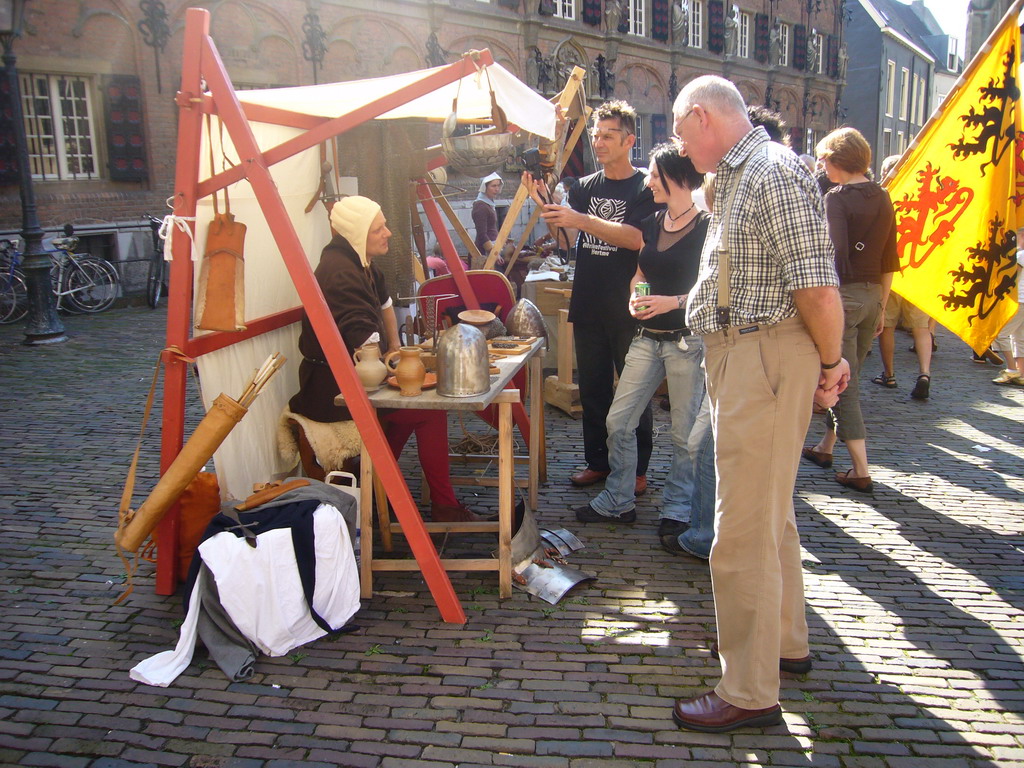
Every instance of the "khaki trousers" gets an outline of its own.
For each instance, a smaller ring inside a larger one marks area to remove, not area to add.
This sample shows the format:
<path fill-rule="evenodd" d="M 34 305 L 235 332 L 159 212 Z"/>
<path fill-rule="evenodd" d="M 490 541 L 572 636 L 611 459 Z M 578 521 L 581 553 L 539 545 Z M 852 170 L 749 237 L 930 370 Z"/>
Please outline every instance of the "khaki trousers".
<path fill-rule="evenodd" d="M 772 326 L 737 327 L 704 336 L 707 380 L 715 442 L 716 473 L 715 536 L 710 557 L 722 674 L 716 693 L 728 703 L 748 710 L 772 707 L 779 701 L 779 658 L 802 658 L 809 654 L 799 541 L 794 512 L 793 495 L 801 448 L 810 420 L 813 398 L 820 372 L 820 359 L 812 339 L 799 318 L 790 318 Z"/>

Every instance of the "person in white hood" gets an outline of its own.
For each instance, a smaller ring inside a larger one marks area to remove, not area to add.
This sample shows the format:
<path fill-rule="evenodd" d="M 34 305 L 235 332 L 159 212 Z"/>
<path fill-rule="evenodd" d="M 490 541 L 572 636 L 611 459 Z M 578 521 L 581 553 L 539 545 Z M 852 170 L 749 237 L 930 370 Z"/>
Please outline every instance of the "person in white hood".
<path fill-rule="evenodd" d="M 472 211 L 472 218 L 476 229 L 475 244 L 486 259 L 498 235 L 498 222 L 496 208 L 496 201 L 501 192 L 503 185 L 502 177 L 496 172 L 482 179 L 477 197 L 473 204 Z"/>
<path fill-rule="evenodd" d="M 334 237 L 324 249 L 315 276 L 349 353 L 366 344 L 378 344 L 385 350 L 397 350 L 400 346 L 396 317 L 383 273 L 372 261 L 386 254 L 391 233 L 379 204 L 365 197 L 349 195 L 334 204 L 330 218 Z M 378 412 L 389 445 L 397 458 L 411 434 L 416 433 L 418 455 L 431 495 L 431 518 L 439 523 L 483 520 L 458 501 L 451 486 L 446 412 L 436 410 L 404 409 Z M 299 391 L 289 402 L 289 410 L 312 420 L 327 423 L 353 419 L 347 407 L 335 405 L 334 400 L 340 390 L 307 315 L 303 317 L 298 347 L 303 356 L 299 370 Z"/>

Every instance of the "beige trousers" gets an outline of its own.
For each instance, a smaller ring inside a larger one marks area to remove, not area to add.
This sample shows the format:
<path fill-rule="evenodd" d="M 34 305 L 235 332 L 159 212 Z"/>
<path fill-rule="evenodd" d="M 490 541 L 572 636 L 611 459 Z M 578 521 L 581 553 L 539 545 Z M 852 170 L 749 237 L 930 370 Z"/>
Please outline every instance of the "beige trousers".
<path fill-rule="evenodd" d="M 799 318 L 790 318 L 772 326 L 737 327 L 704 336 L 707 382 L 715 440 L 716 473 L 715 538 L 710 557 L 722 674 L 716 693 L 730 704 L 750 710 L 771 707 L 779 701 L 779 658 L 801 658 L 809 654 L 799 540 L 794 514 L 793 495 L 801 448 L 808 426 L 821 363 L 812 339 Z"/>

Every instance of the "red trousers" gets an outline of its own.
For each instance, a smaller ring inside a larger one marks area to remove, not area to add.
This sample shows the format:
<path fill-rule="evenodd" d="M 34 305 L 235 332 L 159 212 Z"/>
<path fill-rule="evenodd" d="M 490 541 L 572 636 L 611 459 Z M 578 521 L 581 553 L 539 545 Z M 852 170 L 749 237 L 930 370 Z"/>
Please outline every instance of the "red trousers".
<path fill-rule="evenodd" d="M 402 409 L 393 411 L 382 420 L 386 437 L 394 456 L 398 458 L 410 436 L 415 432 L 419 459 L 430 492 L 432 504 L 455 507 L 459 505 L 451 485 L 447 425 L 446 411 L 434 410 Z"/>

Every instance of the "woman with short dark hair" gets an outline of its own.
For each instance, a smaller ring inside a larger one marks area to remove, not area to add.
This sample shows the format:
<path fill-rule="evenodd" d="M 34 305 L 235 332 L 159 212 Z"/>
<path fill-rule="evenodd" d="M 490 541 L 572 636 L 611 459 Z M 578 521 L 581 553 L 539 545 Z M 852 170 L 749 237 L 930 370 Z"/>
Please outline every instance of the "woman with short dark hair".
<path fill-rule="evenodd" d="M 658 386 L 667 376 L 672 418 L 673 461 L 664 485 L 659 533 L 664 543 L 680 551 L 674 540 L 689 527 L 694 480 L 694 463 L 687 442 L 705 393 L 702 340 L 686 328 L 685 311 L 686 298 L 697 277 L 701 253 L 711 215 L 696 208 L 691 195 L 704 181 L 688 157 L 681 157 L 677 145 L 668 143 L 659 145 L 651 152 L 647 185 L 652 191 L 655 202 L 666 206 L 642 221 L 643 246 L 638 257 L 638 266 L 631 282 L 630 312 L 640 323 L 628 351 L 607 418 L 610 473 L 601 492 L 591 503 L 574 510 L 580 522 L 618 521 L 632 524 L 636 519 L 634 494 L 637 463 L 636 430 L 642 414 Z M 649 283 L 649 295 L 637 294 L 636 285 L 641 282 Z M 707 552 L 690 552 L 706 559 Z"/>

